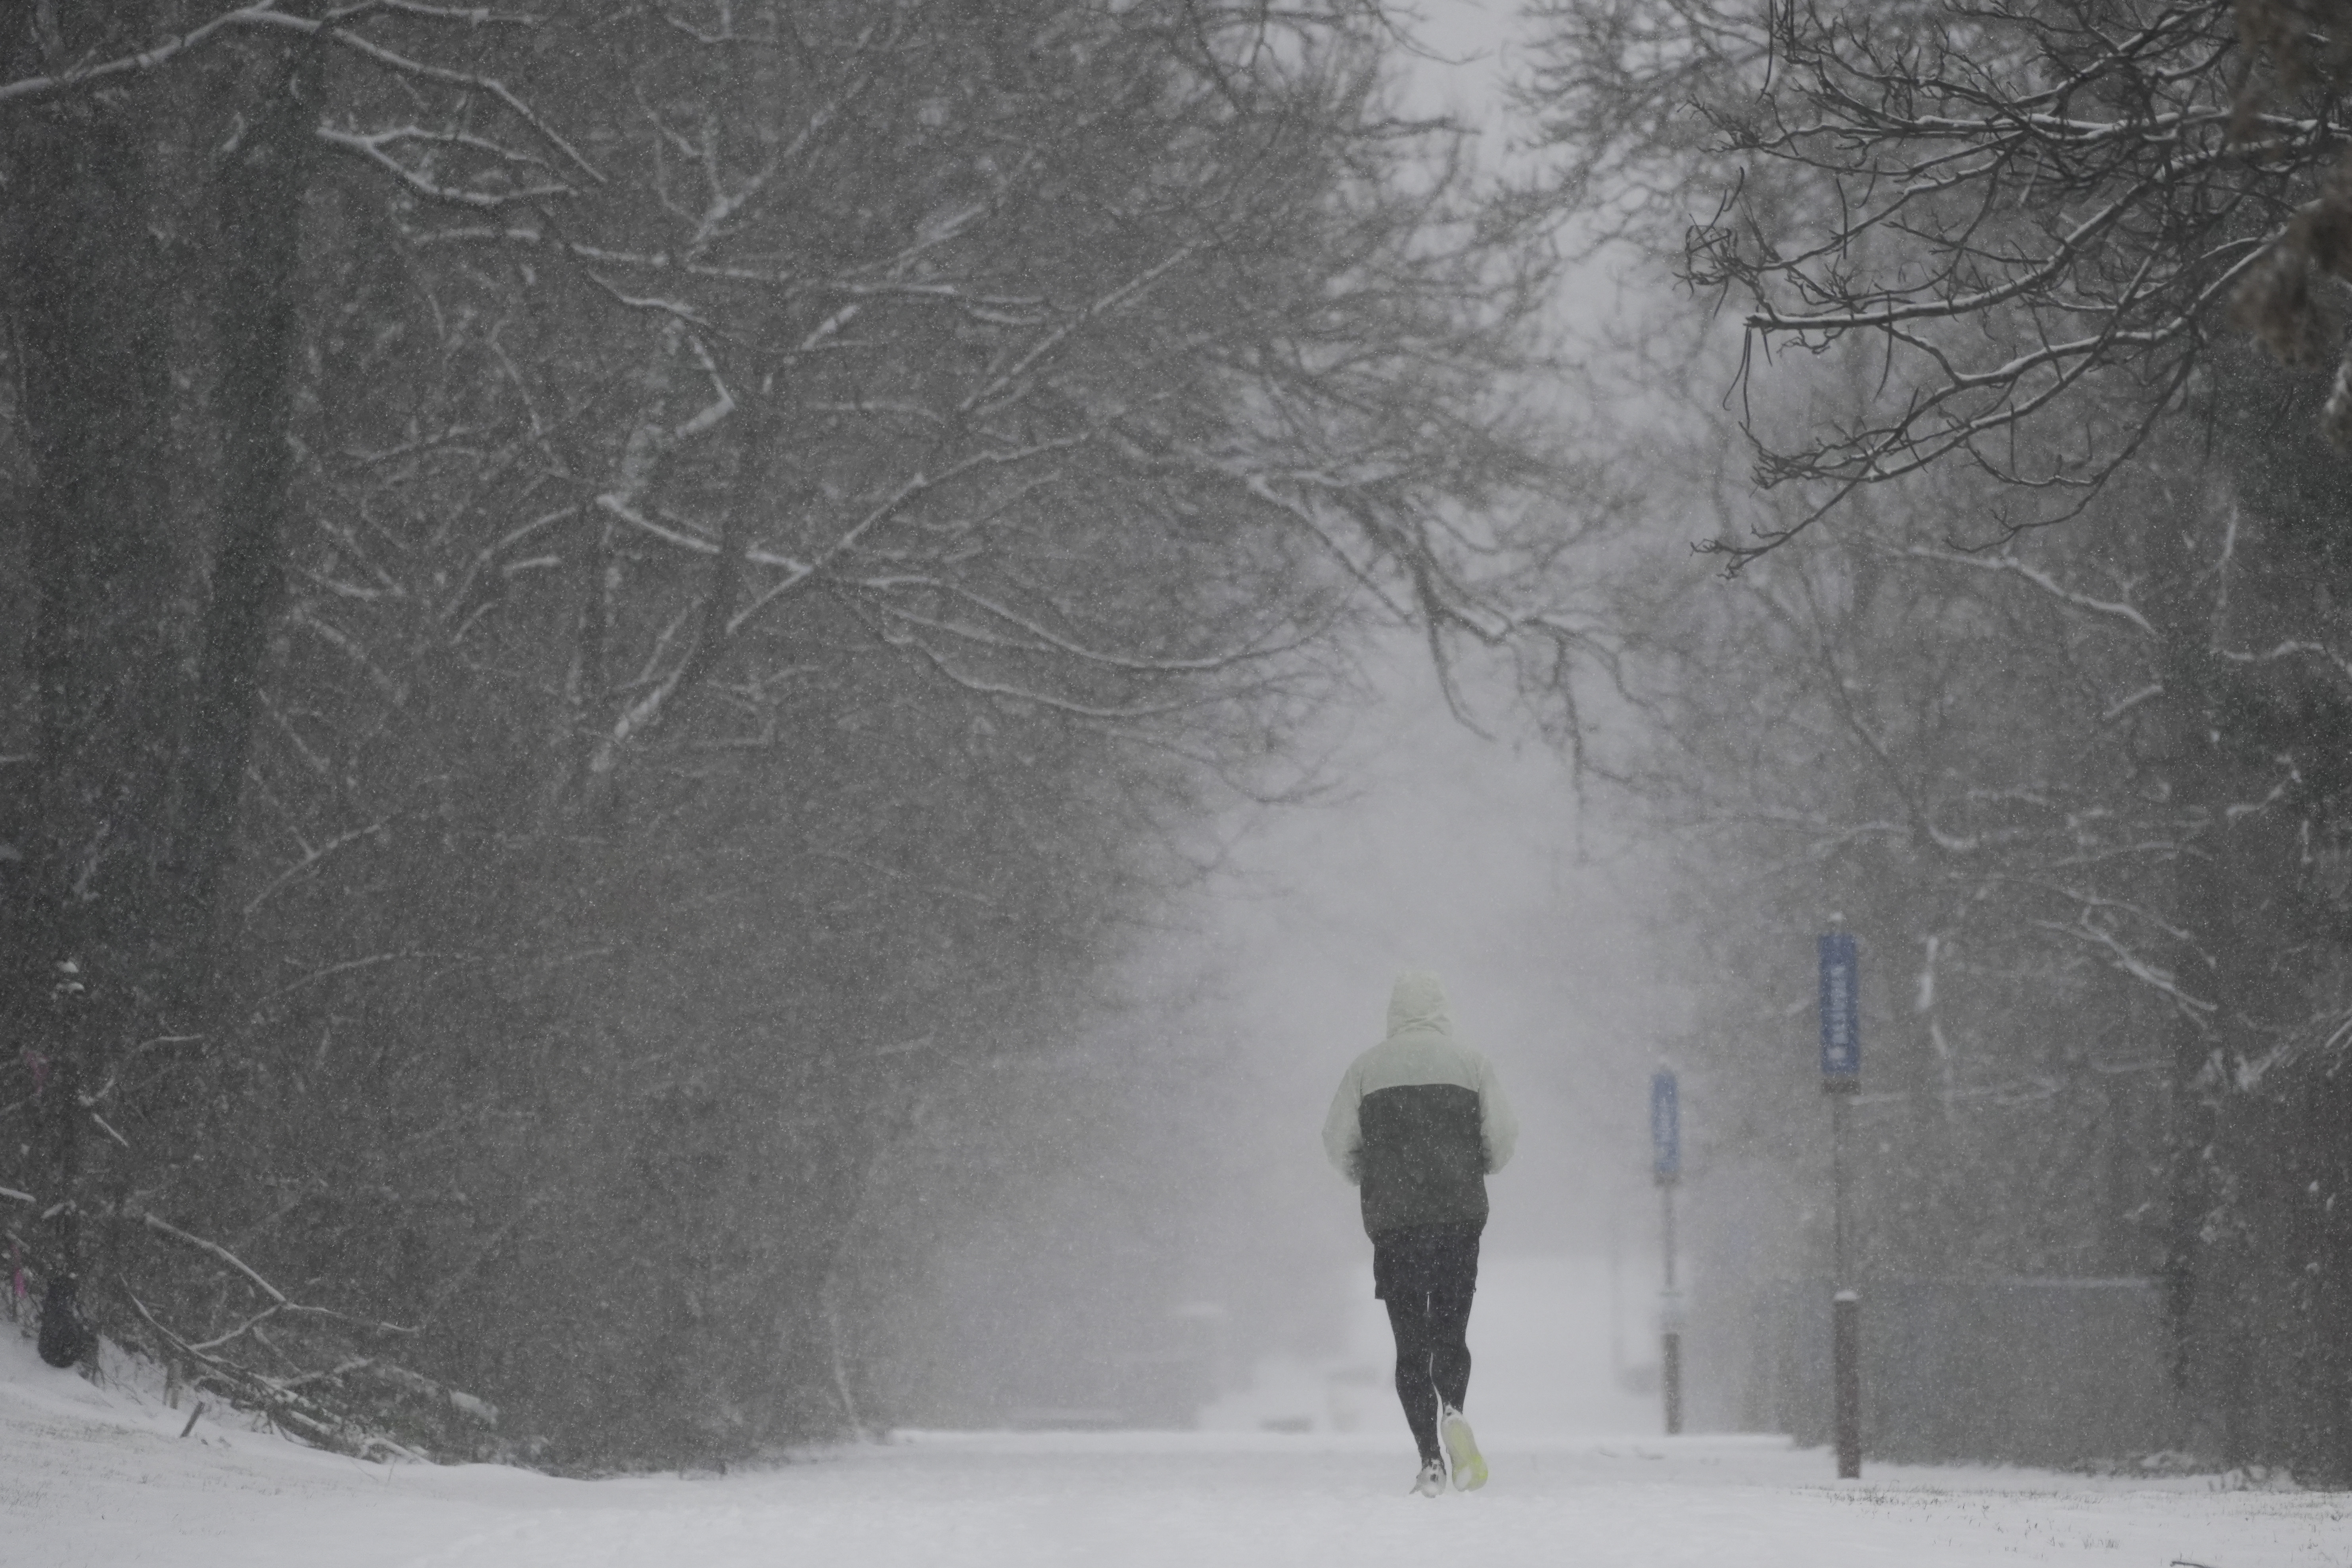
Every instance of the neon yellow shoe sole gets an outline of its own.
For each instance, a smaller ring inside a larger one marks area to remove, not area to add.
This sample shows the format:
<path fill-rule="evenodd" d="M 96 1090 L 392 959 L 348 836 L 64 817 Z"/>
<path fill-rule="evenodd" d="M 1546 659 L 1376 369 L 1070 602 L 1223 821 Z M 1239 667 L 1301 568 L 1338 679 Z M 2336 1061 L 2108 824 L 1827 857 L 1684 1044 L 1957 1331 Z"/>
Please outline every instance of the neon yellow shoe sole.
<path fill-rule="evenodd" d="M 1488 1467 L 1478 1448 L 1469 1423 L 1459 1411 L 1449 1411 L 1443 1421 L 1441 1430 L 1451 1465 L 1453 1484 L 1456 1489 L 1465 1491 L 1475 1490 L 1484 1486 L 1489 1478 Z"/>

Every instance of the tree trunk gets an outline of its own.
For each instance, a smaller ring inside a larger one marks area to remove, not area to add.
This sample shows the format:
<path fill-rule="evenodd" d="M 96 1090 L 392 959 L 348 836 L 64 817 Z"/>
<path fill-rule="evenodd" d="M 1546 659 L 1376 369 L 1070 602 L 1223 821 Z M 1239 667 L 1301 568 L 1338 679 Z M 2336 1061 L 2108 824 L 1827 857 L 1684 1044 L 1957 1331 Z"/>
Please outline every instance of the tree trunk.
<path fill-rule="evenodd" d="M 2249 1254 L 2236 1238 L 2238 1189 L 2268 1154 L 2231 1138 L 2239 1066 L 2262 1057 L 2290 1027 L 2303 994 L 2291 967 L 2299 935 L 2284 902 L 2291 889 L 2293 859 L 2271 815 L 2233 811 L 2233 803 L 2261 796 L 2269 781 L 2242 756 L 2249 724 L 2231 670 L 2214 651 L 2222 576 L 2197 559 L 2179 526 L 2154 528 L 2147 612 L 2161 638 L 2159 664 L 2168 717 L 2163 767 L 2184 841 L 2173 872 L 2171 922 L 2184 934 L 2171 961 L 2179 991 L 2200 1005 L 2177 1005 L 2164 1041 L 2168 1066 L 2168 1238 L 2163 1277 L 2177 1379 L 2197 1447 L 2223 1458 L 2242 1458 L 2263 1441 L 2253 1420 L 2264 1405 L 2266 1370 L 2249 1363 Z"/>
<path fill-rule="evenodd" d="M 173 646 L 174 557 L 165 525 L 168 368 L 165 291 L 150 224 L 150 176 L 138 97 L 89 93 L 20 112 L 6 134 L 5 267 L 20 356 L 23 425 L 35 471 L 21 500 L 36 616 L 27 648 L 39 693 L 35 818 L 25 869 L 6 897 L 15 964 L 5 1005 L 45 1064 L 44 1115 L 54 1182 L 44 1264 L 53 1279 L 72 1279 L 81 1268 L 79 1214 L 85 1116 L 77 1097 L 113 1041 L 152 1006 L 157 953 L 153 923 L 167 808 L 176 653 Z M 0 47 L 11 70 L 53 68 L 147 35 L 150 5 L 64 1 L 5 13 Z M 79 987 L 53 1004 L 52 989 Z"/>
<path fill-rule="evenodd" d="M 289 504 L 292 352 L 298 337 L 301 214 L 323 60 L 317 47 L 307 46 L 275 76 L 268 100 L 230 156 L 221 182 L 222 228 L 228 253 L 219 312 L 226 470 L 200 668 L 191 713 L 175 843 L 186 924 L 181 952 L 183 994 L 194 999 L 208 988 L 218 931 L 220 888 L 234 856 L 242 782 L 247 763 L 268 637 L 284 598 L 284 557 Z"/>

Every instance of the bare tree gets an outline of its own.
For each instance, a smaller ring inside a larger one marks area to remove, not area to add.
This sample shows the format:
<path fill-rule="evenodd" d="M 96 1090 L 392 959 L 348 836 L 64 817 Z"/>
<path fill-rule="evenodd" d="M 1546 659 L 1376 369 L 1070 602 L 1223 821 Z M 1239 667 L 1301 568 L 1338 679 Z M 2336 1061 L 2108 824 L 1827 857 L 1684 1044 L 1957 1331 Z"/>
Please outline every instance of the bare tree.
<path fill-rule="evenodd" d="M 1551 42 L 1527 89 L 1582 189 L 1608 187 L 1601 207 L 1654 240 L 1679 221 L 1682 275 L 1701 295 L 1738 302 L 1749 344 L 1742 395 L 1771 404 L 1761 366 L 1841 352 L 1865 365 L 1885 394 L 1851 416 L 1795 430 L 1751 421 L 1761 483 L 1797 485 L 1809 504 L 1752 541 L 1720 543 L 1735 564 L 1793 534 L 1864 488 L 1952 460 L 1982 469 L 2006 487 L 1990 521 L 2005 530 L 2063 520 L 2128 461 L 2189 388 L 2231 305 L 2282 354 L 2304 362 L 2321 337 L 2308 278 L 2336 262 L 2328 240 L 2336 111 L 2324 28 L 2293 46 L 2269 9 L 2223 5 L 1993 3 L 1911 8 L 1798 5 L 1640 8 L 1564 3 L 1549 10 Z M 1712 193 L 1696 206 L 1671 176 L 1680 170 Z"/>
<path fill-rule="evenodd" d="M 539 19 L 404 4 L 237 6 L 168 38 L 135 18 L 0 82 L 0 114 L 41 129 L 87 114 L 137 116 L 152 277 L 78 276 L 85 312 L 157 328 L 138 383 L 85 389 L 94 422 L 145 407 L 157 456 L 104 475 L 159 486 L 120 559 L 157 610 L 108 581 L 83 595 L 155 643 L 153 714 L 100 733 L 150 759 L 43 766 L 148 805 L 65 808 L 27 795 L 0 835 L 68 846 L 0 866 L 22 951 L 48 953 L 79 845 L 135 827 L 173 900 L 114 899 L 105 961 L 22 975 L 8 1015 L 88 1037 L 65 1095 L 29 1064 L 17 1104 L 58 1130 L 10 1189 L 100 1222 L 46 1267 L 92 1273 L 101 1321 L 320 1440 L 491 1450 L 490 1405 L 580 1461 L 730 1452 L 852 1421 L 836 1282 L 874 1163 L 930 1076 L 1066 1032 L 1156 891 L 1187 874 L 1172 833 L 1221 791 L 1281 792 L 1296 721 L 1349 680 L 1358 638 L 1388 623 L 1520 656 L 1538 679 L 1600 646 L 1552 593 L 1562 481 L 1508 395 L 1546 259 L 1470 198 L 1449 128 L 1397 119 L 1383 96 L 1384 31 L 1362 10 L 843 4 L 570 7 Z M 71 647 L 76 690 L 107 691 L 140 645 L 52 613 L 6 670 L 10 691 L 37 695 L 42 648 Z M 6 581 L 25 595 L 62 563 L 26 540 Z M 60 211 L 59 245 L 95 254 L 120 238 Z M 1 754 L 42 715 L 16 696 Z M 26 405 L 12 451 L 42 458 Z"/>

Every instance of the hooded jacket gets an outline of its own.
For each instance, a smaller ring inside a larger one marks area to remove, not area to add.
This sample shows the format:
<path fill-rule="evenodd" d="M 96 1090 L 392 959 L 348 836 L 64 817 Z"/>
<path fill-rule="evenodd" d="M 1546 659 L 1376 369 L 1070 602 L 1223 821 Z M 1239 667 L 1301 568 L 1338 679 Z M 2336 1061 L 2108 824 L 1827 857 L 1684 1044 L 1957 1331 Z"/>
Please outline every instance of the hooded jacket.
<path fill-rule="evenodd" d="M 1438 1225 L 1483 1226 L 1489 1211 L 1484 1176 L 1505 1167 L 1515 1149 L 1518 1126 L 1486 1056 L 1457 1040 L 1440 979 L 1427 971 L 1407 971 L 1397 979 L 1389 1006 L 1387 1037 L 1358 1058 L 1343 1076 L 1325 1123 L 1326 1153 L 1343 1176 L 1360 1187 L 1363 1226 L 1375 1240 L 1395 1230 Z"/>

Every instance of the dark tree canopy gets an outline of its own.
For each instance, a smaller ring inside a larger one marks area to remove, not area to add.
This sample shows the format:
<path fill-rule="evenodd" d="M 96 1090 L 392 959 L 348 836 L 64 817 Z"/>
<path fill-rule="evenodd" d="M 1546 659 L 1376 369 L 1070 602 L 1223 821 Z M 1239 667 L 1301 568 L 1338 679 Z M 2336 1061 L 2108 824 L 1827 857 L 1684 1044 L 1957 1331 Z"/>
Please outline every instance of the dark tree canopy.
<path fill-rule="evenodd" d="M 1348 682 L 1365 630 L 1403 623 L 1554 660 L 1583 634 L 1554 615 L 1511 531 L 1560 486 L 1507 392 L 1546 272 L 1542 250 L 1472 202 L 1445 127 L 1396 115 L 1379 19 L 1360 8 L 925 0 L 561 5 L 541 16 L 366 0 L 346 6 L 66 4 L 0 9 L 10 345 L 0 456 L 16 505 L 0 525 L 0 1016 L 19 1052 L 0 1068 L 8 1235 L 101 1326 L 320 1442 L 541 1453 L 576 1463 L 728 1454 L 860 1422 L 856 1233 L 878 1166 L 911 1136 L 928 1084 L 1070 1037 L 1138 923 L 1190 875 L 1181 836 L 1212 802 L 1289 788 L 1298 722 Z"/>

